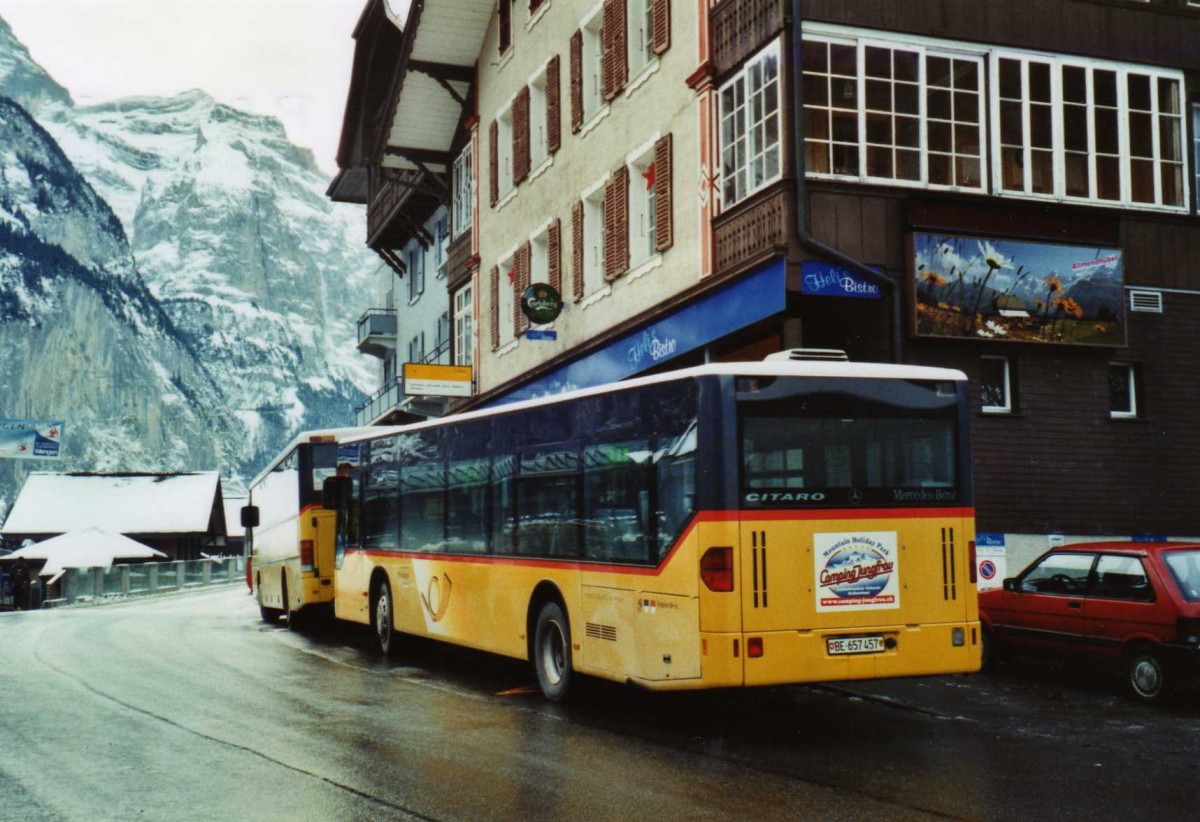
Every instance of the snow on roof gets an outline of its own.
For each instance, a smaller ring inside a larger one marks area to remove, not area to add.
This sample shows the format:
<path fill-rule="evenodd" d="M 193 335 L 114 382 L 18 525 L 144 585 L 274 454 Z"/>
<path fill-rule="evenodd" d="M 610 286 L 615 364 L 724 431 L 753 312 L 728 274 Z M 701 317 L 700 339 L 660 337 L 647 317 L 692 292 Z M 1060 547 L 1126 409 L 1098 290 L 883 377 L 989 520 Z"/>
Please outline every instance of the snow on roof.
<path fill-rule="evenodd" d="M 96 527 L 114 534 L 153 534 L 202 533 L 207 532 L 220 480 L 217 471 L 187 474 L 72 474 L 34 473 L 29 475 L 0 533 L 7 535 L 26 534 L 59 534 Z"/>
<path fill-rule="evenodd" d="M 99 528 L 88 528 L 83 530 L 73 531 L 18 550 L 5 557 L 6 561 L 22 558 L 29 560 L 45 560 L 45 564 L 39 572 L 40 576 L 51 576 L 66 568 L 110 567 L 115 559 L 133 559 L 166 558 L 166 554 L 122 535 L 109 533 Z"/>

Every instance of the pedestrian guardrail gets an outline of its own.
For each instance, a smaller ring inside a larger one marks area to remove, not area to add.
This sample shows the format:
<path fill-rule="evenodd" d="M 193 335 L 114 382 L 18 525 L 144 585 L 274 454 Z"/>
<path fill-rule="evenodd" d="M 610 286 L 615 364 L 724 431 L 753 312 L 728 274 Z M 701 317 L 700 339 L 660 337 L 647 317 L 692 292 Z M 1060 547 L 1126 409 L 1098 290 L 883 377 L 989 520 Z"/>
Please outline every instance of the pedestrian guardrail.
<path fill-rule="evenodd" d="M 77 569 L 70 568 L 45 590 L 40 583 L 32 587 L 28 607 L 35 609 L 87 603 L 94 604 L 138 597 L 153 596 L 242 581 L 245 574 L 245 557 L 234 557 L 168 562 L 152 562 Z"/>

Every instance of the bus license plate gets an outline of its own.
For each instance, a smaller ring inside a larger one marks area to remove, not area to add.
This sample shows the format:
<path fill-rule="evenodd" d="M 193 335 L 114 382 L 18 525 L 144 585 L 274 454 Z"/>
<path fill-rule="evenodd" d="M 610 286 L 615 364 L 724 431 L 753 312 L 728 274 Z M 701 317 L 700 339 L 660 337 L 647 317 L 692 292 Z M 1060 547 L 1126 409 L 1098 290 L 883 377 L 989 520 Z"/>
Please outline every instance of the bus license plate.
<path fill-rule="evenodd" d="M 885 648 L 883 636 L 855 636 L 853 637 L 830 637 L 826 639 L 828 654 L 834 655 L 861 654 L 883 652 Z"/>

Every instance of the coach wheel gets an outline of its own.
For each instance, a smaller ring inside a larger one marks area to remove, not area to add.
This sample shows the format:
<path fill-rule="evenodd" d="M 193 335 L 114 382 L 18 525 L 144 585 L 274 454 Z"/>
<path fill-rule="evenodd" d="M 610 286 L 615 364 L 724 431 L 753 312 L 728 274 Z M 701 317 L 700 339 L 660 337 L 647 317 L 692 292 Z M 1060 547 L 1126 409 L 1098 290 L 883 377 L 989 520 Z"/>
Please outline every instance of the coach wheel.
<path fill-rule="evenodd" d="M 546 698 L 553 702 L 561 702 L 566 696 L 572 679 L 572 668 L 569 624 L 561 607 L 555 602 L 547 602 L 540 610 L 536 625 L 534 645 L 534 665 L 540 688 Z"/>
<path fill-rule="evenodd" d="M 285 573 L 282 579 L 282 588 L 283 614 L 285 626 L 290 630 L 296 630 L 299 626 L 299 613 L 293 609 L 289 598 Z"/>
<path fill-rule="evenodd" d="M 391 655 L 395 649 L 395 639 L 393 627 L 393 608 L 389 581 L 385 579 L 382 583 L 376 597 L 373 617 L 373 621 L 381 653 L 385 656 Z"/>
<path fill-rule="evenodd" d="M 1145 702 L 1156 702 L 1165 692 L 1168 678 L 1161 662 L 1152 650 L 1145 648 L 1138 648 L 1127 659 L 1127 674 L 1129 686 L 1134 696 Z"/>

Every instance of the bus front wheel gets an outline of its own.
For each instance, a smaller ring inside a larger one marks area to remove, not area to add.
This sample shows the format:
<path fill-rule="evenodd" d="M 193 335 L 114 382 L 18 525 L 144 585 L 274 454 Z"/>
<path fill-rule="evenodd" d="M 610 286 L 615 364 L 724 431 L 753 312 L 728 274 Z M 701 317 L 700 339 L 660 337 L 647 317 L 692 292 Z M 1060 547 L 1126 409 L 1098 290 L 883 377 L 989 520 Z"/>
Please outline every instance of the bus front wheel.
<path fill-rule="evenodd" d="M 571 641 L 569 624 L 560 605 L 555 602 L 547 602 L 540 610 L 536 624 L 534 646 L 534 665 L 541 692 L 551 702 L 561 702 L 567 695 L 572 677 Z"/>
<path fill-rule="evenodd" d="M 390 584 L 385 578 L 381 584 L 376 596 L 373 614 L 373 620 L 380 651 L 385 657 L 390 655 L 394 652 L 396 643 L 393 627 L 393 609 Z"/>

